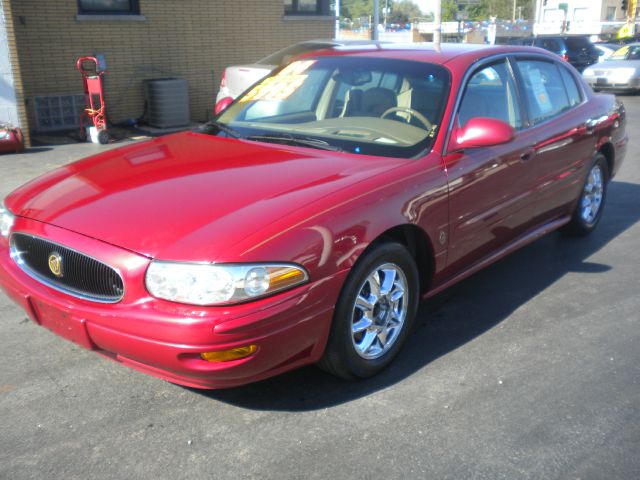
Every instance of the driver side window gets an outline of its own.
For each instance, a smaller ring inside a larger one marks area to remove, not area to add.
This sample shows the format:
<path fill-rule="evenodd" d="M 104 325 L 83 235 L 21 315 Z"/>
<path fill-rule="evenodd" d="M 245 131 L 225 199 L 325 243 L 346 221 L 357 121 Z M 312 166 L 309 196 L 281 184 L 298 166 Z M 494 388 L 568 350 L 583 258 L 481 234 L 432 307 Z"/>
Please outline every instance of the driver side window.
<path fill-rule="evenodd" d="M 505 61 L 482 68 L 475 72 L 467 84 L 458 113 L 458 119 L 461 127 L 464 127 L 469 120 L 474 117 L 488 117 L 504 121 L 517 130 L 522 128 L 522 118 L 514 81 Z"/>

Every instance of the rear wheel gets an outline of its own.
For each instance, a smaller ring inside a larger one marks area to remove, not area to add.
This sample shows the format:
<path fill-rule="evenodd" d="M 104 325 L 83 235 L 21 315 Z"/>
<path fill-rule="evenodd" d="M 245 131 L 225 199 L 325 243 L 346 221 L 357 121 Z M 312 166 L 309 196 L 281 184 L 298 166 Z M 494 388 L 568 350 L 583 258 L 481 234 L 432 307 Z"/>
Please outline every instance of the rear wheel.
<path fill-rule="evenodd" d="M 609 176 L 608 167 L 606 159 L 602 153 L 598 153 L 595 157 L 584 184 L 579 201 L 573 214 L 570 222 L 563 228 L 562 232 L 572 235 L 583 236 L 588 234 L 594 230 L 601 218 L 606 197 Z"/>
<path fill-rule="evenodd" d="M 354 267 L 346 281 L 336 307 L 332 327 L 324 356 L 319 363 L 320 367 L 332 374 L 351 380 L 373 376 L 386 367 L 398 353 L 406 339 L 417 311 L 419 290 L 417 268 L 413 259 L 405 247 L 397 243 L 384 243 L 375 247 L 365 254 Z"/>

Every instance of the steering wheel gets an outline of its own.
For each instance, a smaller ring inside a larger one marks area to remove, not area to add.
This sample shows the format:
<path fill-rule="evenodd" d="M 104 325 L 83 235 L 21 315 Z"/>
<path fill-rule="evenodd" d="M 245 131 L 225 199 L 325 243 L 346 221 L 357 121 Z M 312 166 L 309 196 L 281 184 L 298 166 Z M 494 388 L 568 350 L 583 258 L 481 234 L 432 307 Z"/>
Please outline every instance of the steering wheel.
<path fill-rule="evenodd" d="M 415 117 L 425 126 L 427 131 L 429 131 L 432 129 L 432 125 L 430 121 L 422 114 L 414 109 L 409 107 L 395 106 L 397 107 L 392 107 L 386 110 L 379 118 L 384 118 L 390 114 L 396 112 L 400 111 L 405 112 Z"/>

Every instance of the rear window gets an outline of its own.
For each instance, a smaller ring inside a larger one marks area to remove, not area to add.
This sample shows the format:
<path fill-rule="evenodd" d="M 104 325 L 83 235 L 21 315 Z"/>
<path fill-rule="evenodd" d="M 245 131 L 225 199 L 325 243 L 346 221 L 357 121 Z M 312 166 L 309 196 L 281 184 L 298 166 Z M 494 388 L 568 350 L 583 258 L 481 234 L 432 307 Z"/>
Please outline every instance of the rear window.
<path fill-rule="evenodd" d="M 560 43 L 557 40 L 553 39 L 539 39 L 538 46 L 545 49 L 556 53 L 560 53 L 561 49 Z"/>
<path fill-rule="evenodd" d="M 564 39 L 568 48 L 573 49 L 592 48 L 592 44 L 587 37 L 567 37 Z"/>

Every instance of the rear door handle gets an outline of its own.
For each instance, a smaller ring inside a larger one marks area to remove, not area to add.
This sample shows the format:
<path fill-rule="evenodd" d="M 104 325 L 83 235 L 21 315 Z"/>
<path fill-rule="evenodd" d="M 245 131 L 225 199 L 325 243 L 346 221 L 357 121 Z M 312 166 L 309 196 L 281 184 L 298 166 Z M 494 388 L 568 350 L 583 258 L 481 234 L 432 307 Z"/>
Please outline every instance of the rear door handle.
<path fill-rule="evenodd" d="M 586 120 L 583 127 L 586 134 L 590 134 L 594 133 L 595 130 L 599 120 L 591 118 L 587 120 Z"/>

